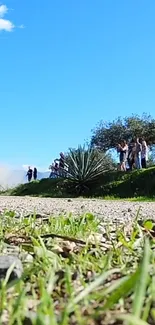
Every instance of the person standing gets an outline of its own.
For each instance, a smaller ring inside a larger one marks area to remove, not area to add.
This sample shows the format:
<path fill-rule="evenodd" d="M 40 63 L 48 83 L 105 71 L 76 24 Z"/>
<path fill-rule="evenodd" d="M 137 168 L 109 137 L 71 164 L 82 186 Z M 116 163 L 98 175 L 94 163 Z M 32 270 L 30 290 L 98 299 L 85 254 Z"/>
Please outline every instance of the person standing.
<path fill-rule="evenodd" d="M 38 171 L 37 173 L 37 168 L 35 167 L 34 166 L 33 175 L 34 180 L 37 180 L 37 175 Z"/>
<path fill-rule="evenodd" d="M 55 162 L 59 161 L 59 175 L 60 177 L 64 177 L 65 173 L 65 169 L 64 171 L 65 165 L 65 157 L 63 153 L 61 151 L 60 156 L 60 158 L 59 159 L 55 159 L 54 163 Z"/>
<path fill-rule="evenodd" d="M 33 171 L 32 170 L 30 166 L 29 165 L 28 170 L 26 175 L 28 178 L 28 182 L 31 182 L 32 178 Z"/>
<path fill-rule="evenodd" d="M 55 178 L 57 178 L 58 177 L 59 167 L 58 163 L 56 161 L 54 167 Z"/>
<path fill-rule="evenodd" d="M 128 162 L 130 172 L 131 170 L 132 172 L 133 168 L 135 162 L 135 158 L 136 144 L 134 140 L 135 139 L 132 139 L 129 144 L 128 149 L 128 156 L 127 160 Z"/>
<path fill-rule="evenodd" d="M 49 178 L 53 178 L 54 176 L 54 163 L 51 163 L 53 164 L 49 166 L 50 173 Z"/>
<path fill-rule="evenodd" d="M 65 165 L 65 157 L 63 153 L 61 151 L 60 155 L 59 164 L 59 169 L 60 177 L 64 177 L 65 173 L 65 169 L 64 171 Z"/>
<path fill-rule="evenodd" d="M 127 154 L 128 152 L 128 146 L 125 140 L 123 140 L 118 146 L 118 151 L 120 154 L 120 167 L 121 171 L 126 171 Z"/>
<path fill-rule="evenodd" d="M 146 142 L 144 139 L 140 139 L 142 140 L 140 141 L 142 145 L 141 158 L 141 164 L 142 168 L 145 168 L 143 169 L 147 168 L 148 149 Z"/>
<path fill-rule="evenodd" d="M 49 166 L 49 168 L 51 171 L 50 176 L 49 174 L 49 178 L 57 178 L 58 176 L 59 166 L 57 162 L 53 163 L 51 163 L 53 164 Z"/>
<path fill-rule="evenodd" d="M 141 169 L 142 168 L 141 163 L 141 157 L 142 149 L 142 145 L 139 140 L 139 138 L 137 138 L 136 143 L 136 152 L 135 161 L 136 169 Z"/>

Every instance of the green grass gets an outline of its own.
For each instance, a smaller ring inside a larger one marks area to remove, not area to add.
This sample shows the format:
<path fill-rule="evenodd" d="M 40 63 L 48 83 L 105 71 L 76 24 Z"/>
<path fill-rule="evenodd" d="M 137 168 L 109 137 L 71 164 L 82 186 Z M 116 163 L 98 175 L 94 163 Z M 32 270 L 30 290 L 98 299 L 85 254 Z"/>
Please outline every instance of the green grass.
<path fill-rule="evenodd" d="M 28 196 L 26 195 L 45 197 L 64 197 L 67 195 L 66 190 L 66 181 L 61 179 L 52 179 L 46 178 L 48 179 L 43 179 L 39 181 L 32 181 L 32 182 L 19 185 L 16 187 L 5 191 L 1 191 L 1 195 L 5 195 L 22 196 Z"/>
<path fill-rule="evenodd" d="M 100 179 L 100 181 L 93 190 L 93 195 L 97 197 L 97 196 L 101 196 L 104 197 L 109 196 L 117 198 L 137 198 L 141 197 L 145 198 L 154 199 L 155 197 L 155 167 L 152 167 L 147 169 L 141 170 L 136 170 L 132 172 L 125 172 L 127 173 L 119 172 L 115 172 L 107 173 L 103 179 Z"/>
<path fill-rule="evenodd" d="M 116 172 L 106 172 L 97 182 L 93 184 L 84 196 L 87 197 L 105 198 L 116 199 L 125 199 L 137 201 L 155 201 L 155 167 L 152 167 L 145 170 L 136 170 L 132 172 L 128 172 L 124 173 L 115 171 Z M 45 197 L 57 197 L 61 198 L 66 197 L 76 197 L 77 193 L 67 180 L 59 179 L 43 179 L 38 181 L 20 185 L 15 188 L 5 191 L 1 191 L 1 195 L 25 196 L 27 195 Z"/>
<path fill-rule="evenodd" d="M 138 212 L 130 229 L 126 226 L 119 226 L 111 222 L 102 225 L 97 218 L 89 213 L 77 218 L 72 215 L 39 219 L 34 215 L 28 218 L 16 218 L 14 212 L 7 211 L 0 217 L 0 250 L 1 254 L 6 252 L 7 247 L 16 246 L 23 261 L 24 269 L 23 278 L 9 284 L 6 279 L 0 283 L 0 324 L 26 324 L 44 325 L 49 324 L 58 325 L 86 325 L 122 325 L 140 325 L 155 324 L 155 257 L 154 253 L 155 241 L 155 225 L 151 220 L 146 222 L 140 221 Z M 30 257 L 26 263 L 26 253 Z M 6 319 L 6 323 L 2 320 Z"/>
<path fill-rule="evenodd" d="M 135 197 L 122 198 L 113 196 L 106 196 L 99 198 L 101 199 L 108 200 L 112 201 L 111 200 L 118 201 L 122 201 L 137 202 L 155 202 L 155 197 L 147 197 L 143 196 Z"/>

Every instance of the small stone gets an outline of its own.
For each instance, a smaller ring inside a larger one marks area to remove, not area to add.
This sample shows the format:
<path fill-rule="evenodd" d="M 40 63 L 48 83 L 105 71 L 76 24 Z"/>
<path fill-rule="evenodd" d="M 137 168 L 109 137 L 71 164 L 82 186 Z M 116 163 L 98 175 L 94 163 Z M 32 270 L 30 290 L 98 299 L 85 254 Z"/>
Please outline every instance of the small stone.
<path fill-rule="evenodd" d="M 72 202 L 72 200 L 70 199 L 68 199 L 67 202 Z"/>
<path fill-rule="evenodd" d="M 11 255 L 1 255 L 0 258 L 0 280 L 3 279 L 5 279 L 6 275 L 7 272 L 12 265 L 13 264 L 15 264 L 14 268 L 10 276 L 9 281 L 11 281 L 20 278 L 23 272 L 23 269 L 21 261 L 15 256 Z"/>
<path fill-rule="evenodd" d="M 32 325 L 32 323 L 31 319 L 26 317 L 23 321 L 23 325 Z"/>
<path fill-rule="evenodd" d="M 73 281 L 77 280 L 78 276 L 78 272 L 76 270 L 72 275 L 72 279 Z"/>
<path fill-rule="evenodd" d="M 25 214 L 24 218 L 29 218 L 34 216 L 36 219 L 42 218 L 41 219 L 45 217 L 45 215 L 41 214 L 36 213 L 38 214 L 32 214 L 34 213 L 26 215 Z"/>
<path fill-rule="evenodd" d="M 23 252 L 22 257 L 22 261 L 25 263 L 32 263 L 33 261 L 34 260 L 32 255 L 30 254 L 25 253 L 25 255 Z"/>

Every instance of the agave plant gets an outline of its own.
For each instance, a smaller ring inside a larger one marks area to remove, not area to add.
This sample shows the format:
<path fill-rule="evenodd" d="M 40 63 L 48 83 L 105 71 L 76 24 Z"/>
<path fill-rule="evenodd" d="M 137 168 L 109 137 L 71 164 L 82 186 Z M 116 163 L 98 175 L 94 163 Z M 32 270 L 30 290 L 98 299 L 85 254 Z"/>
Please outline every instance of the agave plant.
<path fill-rule="evenodd" d="M 107 170 L 107 166 L 105 166 L 105 156 L 103 153 L 102 155 L 95 149 L 90 148 L 86 149 L 83 147 L 79 146 L 77 150 L 75 149 L 71 149 L 70 148 L 69 153 L 67 158 L 69 167 L 68 176 L 69 181 L 73 184 L 74 188 L 80 193 L 90 188 L 99 178 Z"/>

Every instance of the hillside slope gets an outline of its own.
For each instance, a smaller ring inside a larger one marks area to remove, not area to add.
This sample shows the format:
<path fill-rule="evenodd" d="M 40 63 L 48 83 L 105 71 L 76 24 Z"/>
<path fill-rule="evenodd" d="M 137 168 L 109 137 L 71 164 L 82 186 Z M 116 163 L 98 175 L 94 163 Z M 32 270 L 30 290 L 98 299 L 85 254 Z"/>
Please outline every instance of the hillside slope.
<path fill-rule="evenodd" d="M 144 197 L 148 197 L 152 198 L 155 197 L 155 167 L 142 170 L 125 173 L 119 172 L 112 172 L 106 173 L 98 183 L 93 186 L 87 194 L 88 197 L 101 197 L 112 196 L 118 198 L 123 198 Z M 28 195 L 48 197 L 75 197 L 76 193 L 71 192 L 69 189 L 67 180 L 57 179 L 47 179 L 47 178 L 36 182 L 32 182 L 28 184 L 22 184 L 16 187 L 5 192 L 4 194 L 18 196 L 23 196 Z"/>
<path fill-rule="evenodd" d="M 92 194 L 95 196 L 110 196 L 122 198 L 126 198 L 141 197 L 139 196 L 146 197 L 155 197 L 155 167 L 153 167 L 143 170 L 136 170 L 132 172 L 123 173 L 121 172 L 113 172 L 109 174 L 105 175 L 104 182 L 101 183 L 94 189 Z"/>

